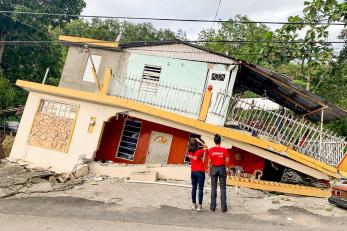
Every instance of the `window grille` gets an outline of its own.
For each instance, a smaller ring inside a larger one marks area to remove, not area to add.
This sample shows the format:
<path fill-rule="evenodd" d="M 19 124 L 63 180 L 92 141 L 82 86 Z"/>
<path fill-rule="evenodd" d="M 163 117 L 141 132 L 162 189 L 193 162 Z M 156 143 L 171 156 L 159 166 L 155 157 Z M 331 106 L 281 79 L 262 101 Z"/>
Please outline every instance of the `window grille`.
<path fill-rule="evenodd" d="M 65 118 L 70 119 L 75 119 L 77 112 L 77 106 L 67 104 L 51 101 L 46 100 L 42 100 L 39 111 L 43 114 Z"/>
<path fill-rule="evenodd" d="M 118 149 L 116 157 L 122 159 L 133 161 L 138 142 L 140 136 L 141 126 L 141 122 L 139 121 L 130 120 L 126 120 L 124 126 L 120 143 Z"/>
<path fill-rule="evenodd" d="M 88 57 L 88 59 L 83 76 L 83 81 L 88 82 L 95 82 L 95 81 L 92 70 L 92 63 L 90 57 Z M 101 56 L 97 55 L 91 55 L 95 68 L 97 74 L 101 61 Z"/>
<path fill-rule="evenodd" d="M 226 80 L 225 79 L 225 74 L 212 73 L 211 78 L 211 80 L 222 81 Z"/>
<path fill-rule="evenodd" d="M 156 94 L 157 90 L 158 90 L 160 74 L 161 74 L 161 68 L 160 66 L 146 65 L 145 64 L 142 78 L 140 90 L 143 91 L 153 94 Z"/>

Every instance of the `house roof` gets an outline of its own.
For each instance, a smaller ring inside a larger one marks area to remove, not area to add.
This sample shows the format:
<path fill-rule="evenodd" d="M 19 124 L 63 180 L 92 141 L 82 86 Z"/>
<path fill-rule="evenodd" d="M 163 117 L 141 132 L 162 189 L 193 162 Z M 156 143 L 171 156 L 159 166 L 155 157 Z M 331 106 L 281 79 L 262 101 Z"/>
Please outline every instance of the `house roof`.
<path fill-rule="evenodd" d="M 291 78 L 260 66 L 245 62 L 242 62 L 240 66 L 238 78 L 236 80 L 234 90 L 241 92 L 249 90 L 257 94 L 262 95 L 266 94 L 267 97 L 277 103 L 291 110 L 300 115 L 304 115 L 314 121 L 321 121 L 321 112 L 324 108 L 324 121 L 327 122 L 345 117 L 347 113 L 346 111 L 334 105 L 328 101 L 312 93 L 293 83 Z"/>
<path fill-rule="evenodd" d="M 179 40 L 173 40 L 169 41 L 165 41 L 147 42 L 137 42 L 123 43 L 119 45 L 123 48 L 146 47 L 162 45 L 182 44 L 204 51 L 217 55 L 230 59 L 232 59 L 236 61 L 237 59 L 229 55 L 224 54 L 219 52 L 212 51 L 204 47 L 185 41 Z"/>
<path fill-rule="evenodd" d="M 185 42 L 177 41 L 179 42 L 174 41 L 170 42 L 166 42 L 161 44 L 155 43 L 142 43 L 142 45 L 138 44 L 122 44 L 122 49 L 127 52 L 134 54 L 139 54 L 153 56 L 157 56 L 178 59 L 195 61 L 216 64 L 234 65 L 238 65 L 238 61 L 228 56 L 214 52 L 211 52 L 207 50 L 197 46 Z"/>

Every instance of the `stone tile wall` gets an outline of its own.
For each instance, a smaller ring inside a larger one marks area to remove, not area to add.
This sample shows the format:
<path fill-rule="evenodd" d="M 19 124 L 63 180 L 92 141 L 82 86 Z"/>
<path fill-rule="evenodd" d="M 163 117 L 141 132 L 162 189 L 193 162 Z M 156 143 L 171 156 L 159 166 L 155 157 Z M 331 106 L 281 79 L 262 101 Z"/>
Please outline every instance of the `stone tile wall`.
<path fill-rule="evenodd" d="M 41 147 L 62 152 L 67 152 L 69 147 L 70 138 L 73 131 L 74 119 L 70 119 L 53 115 L 46 114 L 44 113 L 38 112 L 35 117 L 33 126 L 30 135 L 29 140 L 29 144 L 32 145 Z"/>

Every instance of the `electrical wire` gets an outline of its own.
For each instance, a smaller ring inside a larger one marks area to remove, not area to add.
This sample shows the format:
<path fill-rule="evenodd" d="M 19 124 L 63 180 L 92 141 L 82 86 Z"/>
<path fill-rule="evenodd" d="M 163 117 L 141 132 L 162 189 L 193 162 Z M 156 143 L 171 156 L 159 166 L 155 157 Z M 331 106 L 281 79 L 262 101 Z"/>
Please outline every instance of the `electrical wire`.
<path fill-rule="evenodd" d="M 172 42 L 179 43 L 179 42 L 186 43 L 251 43 L 255 44 L 259 43 L 280 44 L 335 44 L 346 44 L 347 42 L 347 41 L 307 41 L 309 42 L 301 41 L 272 41 L 260 40 L 256 41 L 250 40 L 181 40 L 183 41 L 175 40 L 159 40 L 157 41 L 135 41 L 127 42 L 128 44 L 135 43 L 143 43 L 147 46 L 154 45 L 158 45 L 158 43 L 163 44 Z M 0 41 L 0 43 L 7 44 L 29 44 L 34 42 L 35 43 L 60 43 L 65 41 L 53 40 L 40 40 L 34 41 L 30 40 L 24 41 L 26 40 L 12 40 L 8 41 Z M 99 44 L 97 43 L 103 44 L 112 43 L 108 41 L 93 41 L 92 44 Z M 89 43 L 81 42 L 73 42 L 71 43 L 80 44 L 87 44 Z"/>
<path fill-rule="evenodd" d="M 41 30 L 39 30 L 39 29 L 32 26 L 26 23 L 25 22 L 18 19 L 14 17 L 15 18 L 12 18 L 8 15 L 7 14 L 0 11 L 0 13 L 9 18 L 15 20 L 15 21 L 20 23 L 21 24 L 26 26 L 32 29 L 45 35 L 50 35 L 50 34 Z"/>
<path fill-rule="evenodd" d="M 0 13 L 20 14 L 33 15 L 37 15 L 35 16 L 42 15 L 46 16 L 63 17 L 88 18 L 114 19 L 137 20 L 161 21 L 165 21 L 188 22 L 211 23 L 223 23 L 246 24 L 263 24 L 286 25 L 323 25 L 342 26 L 346 26 L 347 24 L 342 22 L 330 22 L 332 23 L 324 22 L 317 22 L 313 23 L 307 22 L 287 22 L 265 21 L 239 21 L 228 19 L 230 20 L 218 20 L 196 19 L 189 19 L 169 18 L 165 18 L 143 17 L 117 16 L 108 16 L 86 15 L 69 14 L 53 13 L 36 12 L 18 11 L 0 11 Z"/>
<path fill-rule="evenodd" d="M 129 50 L 141 51 L 156 52 L 170 53 L 185 54 L 195 54 L 199 55 L 203 54 L 203 51 L 187 51 L 167 50 L 150 49 L 138 48 L 129 48 Z M 286 55 L 275 53 L 268 54 L 252 53 L 243 53 L 231 52 L 231 56 L 270 56 L 278 56 L 291 58 L 295 58 L 298 56 L 296 55 Z M 21 44 L 21 46 L 31 46 L 36 44 L 34 42 L 32 45 L 26 44 Z M 335 55 L 339 55 L 339 53 L 338 51 L 334 51 L 333 54 Z M 48 45 L 63 45 L 62 44 L 55 44 L 45 44 Z M 301 49 L 293 49 L 298 51 Z M 14 45 L 19 45 L 17 44 L 11 44 Z"/>
<path fill-rule="evenodd" d="M 220 8 L 221 2 L 223 0 L 219 0 L 218 6 L 216 11 L 215 16 L 213 21 L 216 21 L 217 16 Z M 213 24 L 214 24 L 214 23 L 213 22 Z"/>

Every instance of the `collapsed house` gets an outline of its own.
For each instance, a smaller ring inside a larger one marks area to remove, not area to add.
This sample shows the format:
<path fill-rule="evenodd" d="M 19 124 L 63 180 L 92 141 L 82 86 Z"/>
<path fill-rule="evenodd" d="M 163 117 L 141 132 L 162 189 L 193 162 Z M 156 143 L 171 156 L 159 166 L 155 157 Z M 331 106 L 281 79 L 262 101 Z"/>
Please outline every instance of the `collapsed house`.
<path fill-rule="evenodd" d="M 238 60 L 232 57 L 209 51 L 199 46 L 181 41 L 120 44 L 116 42 L 111 42 L 67 36 L 60 36 L 61 42 L 69 47 L 67 57 L 58 87 L 18 80 L 16 85 L 30 91 L 10 158 L 14 160 L 23 160 L 63 172 L 71 171 L 82 157 L 99 162 L 118 163 L 134 165 L 180 166 L 172 175 L 189 174 L 187 151 L 189 137 L 201 137 L 209 147 L 213 145 L 212 138 L 216 132 L 223 137 L 223 145 L 230 151 L 232 170 L 246 177 L 260 178 L 266 180 L 280 180 L 284 166 L 315 178 L 327 181 L 347 175 L 346 140 L 325 129 L 321 124 L 347 116 L 347 112 L 319 97 L 293 84 L 289 78 L 262 67 Z M 262 95 L 282 106 L 279 110 L 255 104 L 238 96 L 246 90 Z M 107 174 L 107 170 L 101 170 L 103 165 L 95 164 L 100 171 Z"/>

